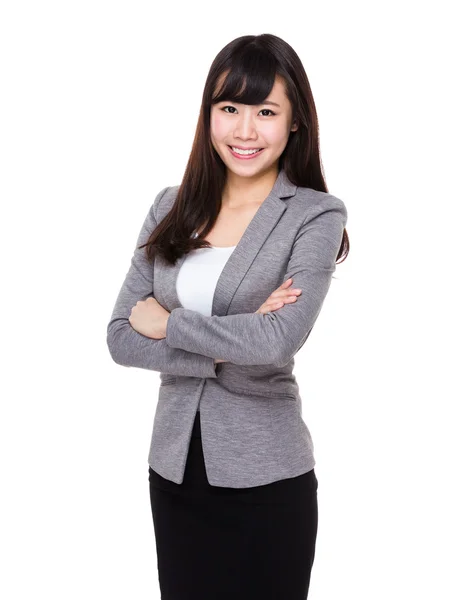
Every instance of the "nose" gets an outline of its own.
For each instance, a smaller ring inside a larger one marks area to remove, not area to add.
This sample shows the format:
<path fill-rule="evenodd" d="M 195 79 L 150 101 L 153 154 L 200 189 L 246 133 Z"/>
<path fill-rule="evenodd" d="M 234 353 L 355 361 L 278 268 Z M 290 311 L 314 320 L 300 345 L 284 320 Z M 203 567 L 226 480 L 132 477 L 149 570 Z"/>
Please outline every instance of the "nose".
<path fill-rule="evenodd" d="M 257 139 L 256 129 L 253 116 L 253 112 L 250 110 L 243 110 L 239 116 L 237 120 L 236 127 L 234 133 L 234 137 L 241 140 Z"/>

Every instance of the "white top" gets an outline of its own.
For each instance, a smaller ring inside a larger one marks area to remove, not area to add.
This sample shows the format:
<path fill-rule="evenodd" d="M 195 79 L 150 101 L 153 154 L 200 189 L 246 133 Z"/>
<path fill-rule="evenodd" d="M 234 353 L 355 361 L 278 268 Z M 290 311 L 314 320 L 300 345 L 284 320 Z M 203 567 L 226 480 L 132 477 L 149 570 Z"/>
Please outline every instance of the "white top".
<path fill-rule="evenodd" d="M 205 316 L 212 316 L 212 306 L 215 289 L 220 275 L 229 257 L 236 247 L 235 245 L 230 247 L 219 247 L 203 248 L 191 251 L 187 254 L 183 263 L 179 270 L 176 282 L 176 290 L 179 301 L 184 308 L 190 309 L 196 311 Z"/>

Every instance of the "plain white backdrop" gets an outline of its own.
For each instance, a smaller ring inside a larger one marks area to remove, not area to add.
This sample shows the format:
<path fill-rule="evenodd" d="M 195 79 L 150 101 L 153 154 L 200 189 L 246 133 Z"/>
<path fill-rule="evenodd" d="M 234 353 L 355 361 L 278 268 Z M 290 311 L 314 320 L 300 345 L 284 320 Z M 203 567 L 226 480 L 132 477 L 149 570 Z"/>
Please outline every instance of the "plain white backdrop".
<path fill-rule="evenodd" d="M 449 3 L 367 2 L 160 3 L 132 1 L 26 2 L 3 3 L 0 12 L 0 97 L 2 313 L 3 317 L 0 438 L 1 458 L 1 597 L 10 600 L 45 598 L 49 600 L 147 599 L 160 597 L 148 483 L 147 458 L 159 384 L 158 372 L 122 367 L 112 362 L 106 343 L 106 328 L 147 211 L 159 190 L 180 183 L 191 148 L 205 81 L 213 57 L 231 40 L 245 34 L 273 33 L 287 40 L 301 57 L 311 84 L 319 116 L 322 159 L 329 191 L 346 202 L 351 252 L 338 269 L 316 326 L 295 360 L 305 420 L 313 436 L 319 485 L 319 527 L 309 600 L 455 600 L 456 525 L 454 383 L 455 295 L 454 84 Z"/>

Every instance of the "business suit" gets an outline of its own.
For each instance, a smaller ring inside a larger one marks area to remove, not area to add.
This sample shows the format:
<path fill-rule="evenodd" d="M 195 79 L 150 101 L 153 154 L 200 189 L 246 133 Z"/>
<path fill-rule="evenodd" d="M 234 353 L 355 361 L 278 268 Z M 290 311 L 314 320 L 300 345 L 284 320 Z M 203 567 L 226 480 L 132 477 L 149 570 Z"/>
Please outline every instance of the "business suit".
<path fill-rule="evenodd" d="M 119 364 L 159 371 L 161 380 L 149 454 L 149 466 L 164 478 L 177 484 L 182 483 L 196 410 L 200 408 L 201 436 L 208 481 L 212 486 L 247 488 L 298 476 L 310 471 L 315 465 L 313 441 L 302 416 L 302 406 L 298 383 L 293 373 L 294 356 L 309 336 L 329 288 L 347 217 L 345 204 L 333 195 L 293 185 L 282 169 L 273 188 L 256 213 L 222 271 L 214 293 L 212 316 L 208 317 L 182 307 L 176 293 L 176 278 L 185 256 L 172 267 L 157 256 L 152 266 L 146 259 L 144 250 L 135 250 L 130 268 L 120 291 L 107 330 L 107 341 L 112 358 Z M 132 329 L 128 320 L 132 306 L 152 295 L 169 312 L 166 339 L 151 340 Z M 162 189 L 149 210 L 138 238 L 136 248 L 147 241 L 150 233 L 172 207 L 178 188 L 174 186 Z M 295 302 L 264 315 L 255 312 L 274 290 L 289 277 L 302 292 Z M 228 360 L 215 365 L 213 358 Z"/>

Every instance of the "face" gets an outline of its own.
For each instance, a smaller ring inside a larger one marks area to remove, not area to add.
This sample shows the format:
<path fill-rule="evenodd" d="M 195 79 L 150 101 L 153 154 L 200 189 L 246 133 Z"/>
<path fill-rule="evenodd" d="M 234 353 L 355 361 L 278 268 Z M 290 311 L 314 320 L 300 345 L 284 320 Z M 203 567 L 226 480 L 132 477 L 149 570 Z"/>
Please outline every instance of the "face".
<path fill-rule="evenodd" d="M 226 101 L 215 104 L 211 108 L 211 140 L 217 152 L 229 171 L 240 176 L 253 176 L 272 168 L 278 163 L 279 158 L 286 146 L 291 131 L 296 131 L 297 126 L 291 123 L 292 106 L 285 93 L 285 88 L 281 78 L 277 77 L 270 94 L 263 104 L 255 106 Z M 240 150 L 245 149 L 262 149 L 257 153 L 250 155 L 236 153 L 236 149 Z"/>

